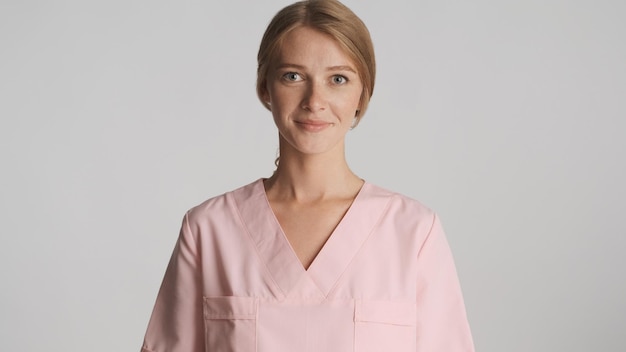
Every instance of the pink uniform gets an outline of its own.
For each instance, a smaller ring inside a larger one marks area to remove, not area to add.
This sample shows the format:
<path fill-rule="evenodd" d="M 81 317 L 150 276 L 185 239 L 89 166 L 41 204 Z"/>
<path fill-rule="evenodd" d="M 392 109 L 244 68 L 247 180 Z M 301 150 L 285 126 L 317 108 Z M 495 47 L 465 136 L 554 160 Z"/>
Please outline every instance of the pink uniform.
<path fill-rule="evenodd" d="M 261 179 L 251 184 L 209 200 L 190 210 L 184 218 L 180 235 L 164 278 L 145 337 L 142 352 L 409 352 L 469 352 L 474 350 L 463 301 L 452 256 L 437 216 L 430 210 L 414 200 L 380 188 L 366 182 L 342 220 L 308 269 L 304 268 L 291 247 L 269 205 Z"/>

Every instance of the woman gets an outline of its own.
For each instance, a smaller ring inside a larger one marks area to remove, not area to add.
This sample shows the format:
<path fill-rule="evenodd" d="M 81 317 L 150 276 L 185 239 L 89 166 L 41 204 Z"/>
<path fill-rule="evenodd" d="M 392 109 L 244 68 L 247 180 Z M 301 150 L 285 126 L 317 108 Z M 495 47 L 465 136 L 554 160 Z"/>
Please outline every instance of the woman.
<path fill-rule="evenodd" d="M 271 112 L 279 132 L 280 155 L 275 173 L 270 177 L 209 200 L 190 210 L 184 218 L 181 233 L 165 276 L 144 341 L 142 352 L 198 351 L 321 351 L 395 351 L 474 351 L 452 257 L 436 214 L 416 201 L 365 182 L 350 170 L 344 156 L 345 135 L 363 116 L 373 91 L 375 72 L 374 52 L 368 31 L 359 18 L 337 0 L 299 1 L 281 10 L 268 26 L 259 49 L 257 91 L 262 102 Z"/>

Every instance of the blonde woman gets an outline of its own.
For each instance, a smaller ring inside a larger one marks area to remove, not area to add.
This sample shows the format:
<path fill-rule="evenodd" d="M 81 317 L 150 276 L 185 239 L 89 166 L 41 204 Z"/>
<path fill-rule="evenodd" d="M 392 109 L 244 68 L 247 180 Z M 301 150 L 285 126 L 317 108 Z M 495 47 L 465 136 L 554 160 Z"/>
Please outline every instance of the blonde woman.
<path fill-rule="evenodd" d="M 270 23 L 262 40 L 258 56 L 257 93 L 262 103 L 271 113 L 278 130 L 280 155 L 275 173 L 271 176 L 209 200 L 193 208 L 185 215 L 180 235 L 159 293 L 142 348 L 142 352 L 218 352 L 225 351 L 292 352 L 296 351 L 335 352 L 413 351 L 438 352 L 473 351 L 473 345 L 452 257 L 438 218 L 432 211 L 416 201 L 370 184 L 351 172 L 344 155 L 346 133 L 358 123 L 365 112 L 374 87 L 375 71 L 374 51 L 367 28 L 353 12 L 336 0 L 300 1 L 281 10 Z"/>

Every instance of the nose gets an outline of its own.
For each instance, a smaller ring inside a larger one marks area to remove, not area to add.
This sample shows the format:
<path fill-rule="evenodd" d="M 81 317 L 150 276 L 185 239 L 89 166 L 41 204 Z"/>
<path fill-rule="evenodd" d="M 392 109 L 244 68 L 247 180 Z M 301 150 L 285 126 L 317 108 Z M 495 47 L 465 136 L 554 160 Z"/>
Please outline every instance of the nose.
<path fill-rule="evenodd" d="M 305 94 L 302 101 L 302 109 L 313 112 L 321 111 L 325 110 L 326 106 L 326 93 L 322 85 L 314 82 L 311 82 L 307 87 Z"/>

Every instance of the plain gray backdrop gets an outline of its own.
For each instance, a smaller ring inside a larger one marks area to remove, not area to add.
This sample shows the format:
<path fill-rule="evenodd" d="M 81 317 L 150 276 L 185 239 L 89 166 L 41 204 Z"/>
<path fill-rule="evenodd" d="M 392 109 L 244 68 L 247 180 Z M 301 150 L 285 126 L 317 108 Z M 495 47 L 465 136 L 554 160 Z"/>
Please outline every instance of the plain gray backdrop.
<path fill-rule="evenodd" d="M 346 1 L 371 30 L 377 54 L 378 79 L 371 105 L 360 126 L 348 134 L 348 161 L 355 172 L 369 181 L 420 200 L 440 214 L 456 259 L 477 350 L 483 352 L 626 351 L 626 228 L 624 199 L 626 195 L 626 1 L 590 0 Z M 0 1 L 0 281 L 0 351 L 138 351 L 184 211 L 202 201 L 272 173 L 278 135 L 269 114 L 255 97 L 256 50 L 269 19 L 289 1 L 5 1 Z"/>

